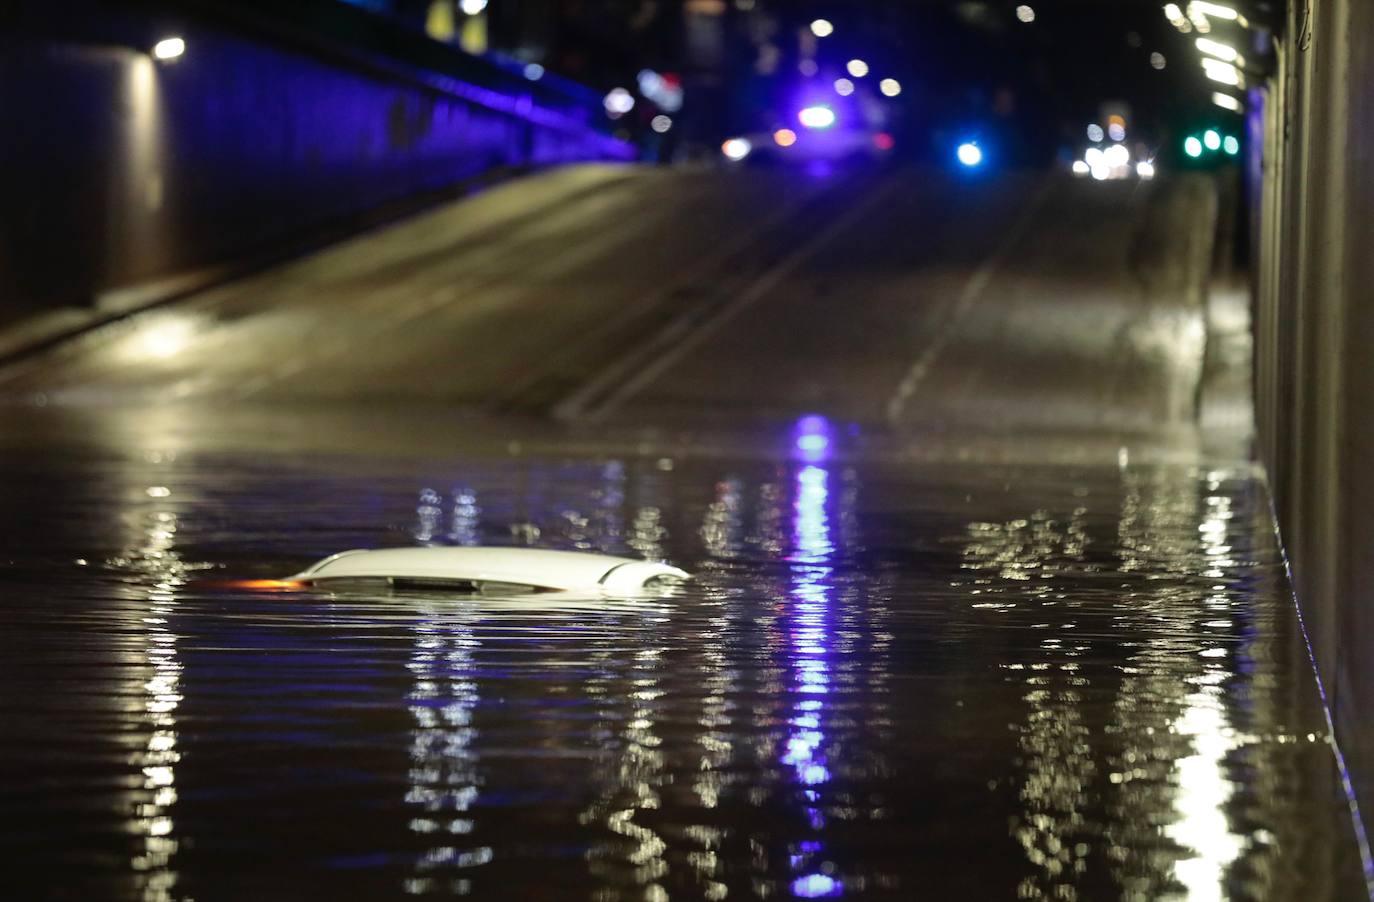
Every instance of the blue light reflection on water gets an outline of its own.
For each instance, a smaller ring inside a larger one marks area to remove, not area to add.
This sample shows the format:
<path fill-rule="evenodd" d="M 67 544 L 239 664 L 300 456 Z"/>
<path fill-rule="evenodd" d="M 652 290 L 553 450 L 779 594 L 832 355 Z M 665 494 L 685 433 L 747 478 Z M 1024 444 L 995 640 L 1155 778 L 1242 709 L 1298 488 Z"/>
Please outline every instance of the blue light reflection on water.
<path fill-rule="evenodd" d="M 789 641 L 793 666 L 795 698 L 780 762 L 792 768 L 802 798 L 805 817 L 812 833 L 820 834 L 827 826 L 821 796 L 831 777 L 826 746 L 826 697 L 831 691 L 830 652 L 830 577 L 834 570 L 830 562 L 834 552 L 827 511 L 829 473 L 824 467 L 809 465 L 798 470 L 795 483 L 793 551 L 789 558 L 792 570 Z M 844 887 L 823 860 L 823 845 L 818 837 L 799 843 L 791 859 L 793 869 L 802 873 L 790 883 L 791 894 L 802 899 L 841 896 Z M 805 418 L 798 424 L 799 439 L 816 435 L 829 441 L 823 429 L 829 426 L 821 417 Z"/>

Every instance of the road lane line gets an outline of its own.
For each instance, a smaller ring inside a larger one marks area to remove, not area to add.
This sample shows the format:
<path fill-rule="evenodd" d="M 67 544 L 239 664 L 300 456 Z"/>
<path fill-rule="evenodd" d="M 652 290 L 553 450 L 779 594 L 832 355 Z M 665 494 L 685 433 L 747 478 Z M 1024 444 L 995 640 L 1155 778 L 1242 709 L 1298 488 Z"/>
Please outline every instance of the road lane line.
<path fill-rule="evenodd" d="M 485 411 L 498 414 L 517 408 L 533 396 L 537 401 L 540 388 L 548 382 L 556 382 L 566 367 L 577 362 L 578 355 L 599 341 L 613 340 L 617 334 L 634 328 L 636 322 L 647 318 L 671 303 L 674 297 L 697 286 L 702 280 L 725 267 L 734 259 L 835 189 L 802 195 L 750 227 L 728 244 L 723 243 L 709 255 L 699 258 L 676 272 L 673 280 L 624 305 L 607 320 L 583 335 L 571 348 L 553 352 L 533 374 L 523 377 L 512 376 L 514 386 L 483 406 Z M 601 368 L 570 395 L 552 406 L 557 418 L 568 418 L 556 411 L 570 404 L 603 375 L 606 368 Z M 678 315 L 682 317 L 693 315 L 689 312 Z M 610 366 L 619 366 L 619 359 Z"/>
<path fill-rule="evenodd" d="M 756 277 L 732 299 L 708 311 L 691 310 L 673 319 L 665 327 L 594 377 L 553 409 L 556 419 L 600 421 L 666 372 L 722 325 L 765 297 L 822 247 L 856 224 L 895 191 L 901 182 L 889 176 L 886 182 L 812 238 Z"/>
<path fill-rule="evenodd" d="M 1037 191 L 995 248 L 969 279 L 944 319 L 940 332 L 920 354 L 899 383 L 885 408 L 885 418 L 889 425 L 896 425 L 904 412 L 906 405 L 925 379 L 939 357 L 953 338 L 957 327 L 968 310 L 985 289 L 1014 247 L 1021 239 L 1053 187 L 1053 181 L 1046 181 Z"/>

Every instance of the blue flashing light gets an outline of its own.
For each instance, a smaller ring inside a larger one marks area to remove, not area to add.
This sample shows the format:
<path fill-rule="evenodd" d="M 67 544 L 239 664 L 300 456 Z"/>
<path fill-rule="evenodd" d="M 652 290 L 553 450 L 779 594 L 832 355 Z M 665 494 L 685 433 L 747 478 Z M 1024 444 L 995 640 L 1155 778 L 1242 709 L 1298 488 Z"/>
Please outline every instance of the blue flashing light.
<path fill-rule="evenodd" d="M 836 121 L 836 114 L 829 106 L 821 105 L 814 105 L 803 108 L 798 115 L 799 123 L 809 129 L 826 129 L 832 127 Z"/>
<path fill-rule="evenodd" d="M 813 873 L 795 879 L 791 885 L 791 890 L 794 896 L 801 898 L 821 898 L 834 897 L 842 894 L 842 886 L 838 880 L 823 873 Z"/>
<path fill-rule="evenodd" d="M 956 156 L 958 160 L 963 166 L 971 168 L 979 166 L 983 161 L 983 153 L 976 143 L 972 142 L 966 142 L 959 145 L 956 151 Z"/>

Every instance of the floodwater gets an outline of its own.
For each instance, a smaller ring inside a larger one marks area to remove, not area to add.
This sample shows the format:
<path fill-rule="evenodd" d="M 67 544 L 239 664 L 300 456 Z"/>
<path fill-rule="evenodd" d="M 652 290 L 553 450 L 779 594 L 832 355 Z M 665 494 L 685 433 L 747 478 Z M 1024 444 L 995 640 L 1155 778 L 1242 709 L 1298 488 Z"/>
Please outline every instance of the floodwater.
<path fill-rule="evenodd" d="M 683 453 L 642 445 L 596 449 L 471 442 L 401 454 L 261 453 L 188 433 L 123 441 L 119 425 L 52 424 L 29 410 L 0 446 L 4 536 L 0 645 L 0 847 L 10 898 L 143 899 L 401 898 L 411 895 L 610 900 L 846 898 L 939 899 L 1365 899 L 1359 844 L 1260 484 L 1250 466 L 1197 454 L 963 461 L 851 453 L 846 435 L 805 444 L 806 454 Z M 698 577 L 674 594 L 643 598 L 475 598 L 426 593 L 283 591 L 252 586 L 343 548 L 485 543 L 593 550 L 674 561 Z"/>

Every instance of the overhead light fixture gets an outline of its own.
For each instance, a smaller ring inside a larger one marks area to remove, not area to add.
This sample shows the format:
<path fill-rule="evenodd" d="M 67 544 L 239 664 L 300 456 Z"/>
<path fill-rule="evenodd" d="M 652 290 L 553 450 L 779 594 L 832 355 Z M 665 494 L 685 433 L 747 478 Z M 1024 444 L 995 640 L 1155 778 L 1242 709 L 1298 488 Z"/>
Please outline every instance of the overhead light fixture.
<path fill-rule="evenodd" d="M 1211 58 L 1203 58 L 1202 63 L 1204 71 L 1208 78 L 1230 86 L 1243 86 L 1243 78 L 1239 70 L 1235 65 Z"/>
<path fill-rule="evenodd" d="M 180 37 L 170 37 L 157 42 L 152 49 L 152 54 L 157 60 L 168 61 L 179 58 L 184 54 L 186 47 L 184 39 Z"/>
<path fill-rule="evenodd" d="M 1179 6 L 1175 3 L 1169 3 L 1164 6 L 1164 13 L 1170 22 L 1183 33 L 1187 33 L 1192 31 L 1192 25 Z"/>
<path fill-rule="evenodd" d="M 1234 96 L 1223 92 L 1213 92 L 1212 99 L 1215 105 L 1234 112 L 1242 112 L 1243 107 L 1241 101 Z"/>
<path fill-rule="evenodd" d="M 1233 7 L 1205 0 L 1193 0 L 1188 5 L 1189 15 L 1209 16 L 1217 19 L 1235 22 L 1243 27 L 1249 26 L 1248 20 Z"/>
<path fill-rule="evenodd" d="M 1206 38 L 1198 38 L 1195 42 L 1196 47 L 1203 53 L 1224 61 L 1243 65 L 1243 59 L 1235 48 L 1223 43 Z"/>

